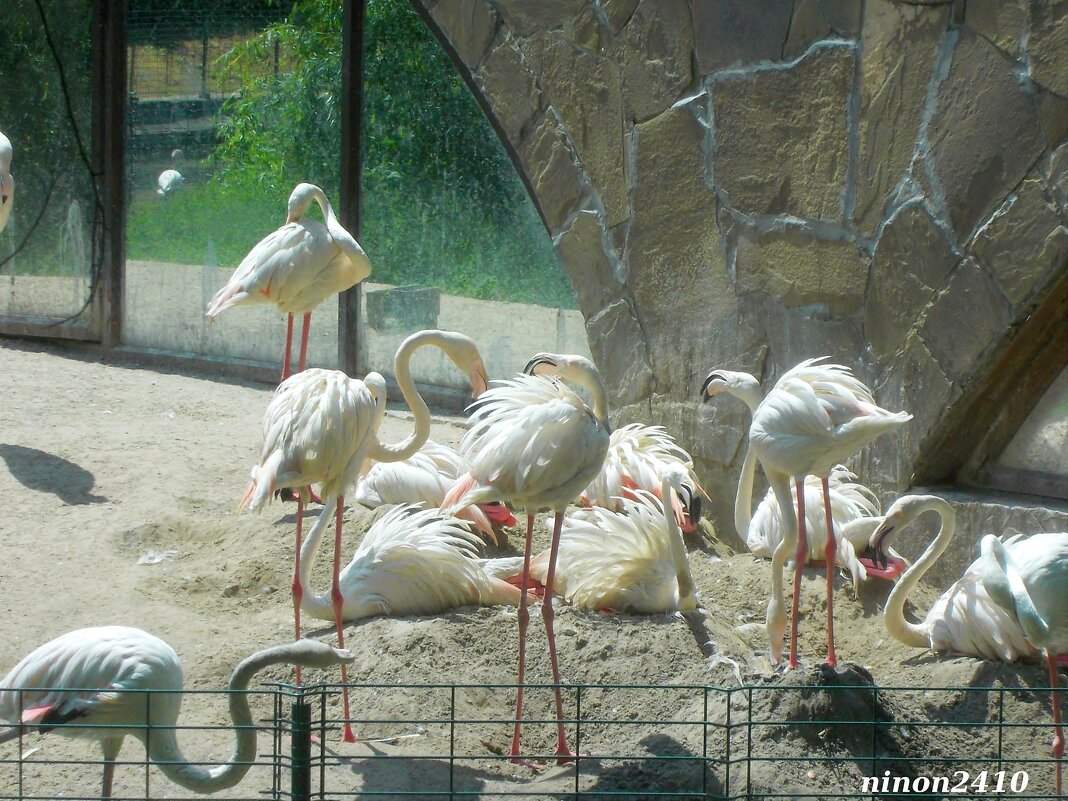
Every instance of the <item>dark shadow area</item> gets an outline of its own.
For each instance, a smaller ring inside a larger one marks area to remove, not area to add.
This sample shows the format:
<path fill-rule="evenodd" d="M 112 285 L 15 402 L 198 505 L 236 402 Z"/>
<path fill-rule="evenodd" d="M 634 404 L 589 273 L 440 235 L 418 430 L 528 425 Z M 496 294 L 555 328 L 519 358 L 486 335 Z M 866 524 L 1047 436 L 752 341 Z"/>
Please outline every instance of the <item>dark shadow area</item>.
<path fill-rule="evenodd" d="M 67 505 L 76 505 L 105 502 L 107 497 L 94 495 L 91 491 L 95 484 L 94 474 L 76 464 L 43 451 L 18 445 L 0 444 L 0 456 L 5 462 L 12 475 L 24 486 L 30 489 L 54 494 Z"/>
<path fill-rule="evenodd" d="M 578 799 L 593 799 L 609 793 L 611 798 L 638 801 L 655 795 L 687 800 L 726 798 L 725 789 L 720 778 L 712 773 L 711 767 L 706 767 L 705 759 L 671 737 L 661 734 L 653 734 L 642 739 L 640 744 L 648 750 L 648 755 L 625 759 L 600 759 L 593 773 L 597 776 L 595 783 L 585 788 L 577 795 Z"/>

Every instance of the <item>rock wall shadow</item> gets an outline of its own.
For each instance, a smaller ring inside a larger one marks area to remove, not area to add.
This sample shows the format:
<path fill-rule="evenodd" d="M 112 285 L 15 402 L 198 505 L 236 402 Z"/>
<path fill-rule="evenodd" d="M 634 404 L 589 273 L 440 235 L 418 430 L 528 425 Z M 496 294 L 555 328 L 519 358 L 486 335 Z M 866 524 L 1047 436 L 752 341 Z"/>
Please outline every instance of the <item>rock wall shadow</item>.
<path fill-rule="evenodd" d="M 28 489 L 54 494 L 67 505 L 76 505 L 106 502 L 107 498 L 91 493 L 95 483 L 95 477 L 91 472 L 70 461 L 37 449 L 8 444 L 0 444 L 0 455 L 13 477 Z"/>

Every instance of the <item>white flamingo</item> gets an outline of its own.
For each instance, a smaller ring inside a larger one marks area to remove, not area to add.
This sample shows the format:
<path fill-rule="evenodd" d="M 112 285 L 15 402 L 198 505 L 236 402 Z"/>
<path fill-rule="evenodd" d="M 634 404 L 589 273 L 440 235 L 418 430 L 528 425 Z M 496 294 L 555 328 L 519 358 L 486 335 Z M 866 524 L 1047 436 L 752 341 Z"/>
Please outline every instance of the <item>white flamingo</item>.
<path fill-rule="evenodd" d="M 210 768 L 186 760 L 176 739 L 183 684 L 181 664 L 175 651 L 164 641 L 137 628 L 106 626 L 75 630 L 42 645 L 21 660 L 0 683 L 0 717 L 14 725 L 0 736 L 0 742 L 20 737 L 27 729 L 98 740 L 104 756 L 102 798 L 111 798 L 115 763 L 126 735 L 143 742 L 150 758 L 172 782 L 199 793 L 213 793 L 239 784 L 255 761 L 257 750 L 255 725 L 245 692 L 253 675 L 269 665 L 287 663 L 322 668 L 353 661 L 353 654 L 311 639 L 262 650 L 244 659 L 233 671 L 228 687 L 231 721 L 236 743 L 229 762 Z"/>
<path fill-rule="evenodd" d="M 606 390 L 593 363 L 579 355 L 535 354 L 521 375 L 498 383 L 473 405 L 469 428 L 461 447 L 472 466 L 470 472 L 456 483 L 442 504 L 446 510 L 493 500 L 507 501 L 527 512 L 527 526 L 521 588 L 529 587 L 530 566 L 534 513 L 545 508 L 556 513 L 545 583 L 548 598 L 552 595 L 564 511 L 600 471 L 609 445 Z M 552 603 L 542 603 L 542 614 L 546 629 L 554 685 L 559 762 L 573 758 L 564 734 L 560 676 L 553 627 Z M 529 616 L 525 590 L 519 608 L 519 649 L 516 718 L 510 754 L 518 762 L 525 667 L 525 639 Z M 549 376 L 575 382 L 590 392 L 592 408 L 564 383 Z"/>
<path fill-rule="evenodd" d="M 300 608 L 302 592 L 300 564 L 303 508 L 311 484 L 322 483 L 320 492 L 336 515 L 332 595 L 340 647 L 344 647 L 341 592 L 338 582 L 341 552 L 343 492 L 354 483 L 368 460 L 393 461 L 408 458 L 420 448 L 429 435 L 430 412 L 416 388 L 410 369 L 410 359 L 416 350 L 429 344 L 439 348 L 469 377 L 476 397 L 486 386 L 485 368 L 474 342 L 460 333 L 427 329 L 410 336 L 402 342 L 395 357 L 395 376 L 402 395 L 413 412 L 413 433 L 395 445 L 380 444 L 376 436 L 385 411 L 386 393 L 385 379 L 374 371 L 360 381 L 340 371 L 313 369 L 300 372 L 283 381 L 272 398 L 264 417 L 264 441 L 258 466 L 252 468 L 252 479 L 239 506 L 257 511 L 267 504 L 277 489 L 293 488 L 297 496 L 297 534 L 292 585 L 296 639 L 300 638 Z M 347 691 L 343 691 L 346 741 L 356 741 L 348 721 Z M 348 677 L 342 664 L 343 682 Z"/>
<path fill-rule="evenodd" d="M 6 228 L 13 206 L 15 182 L 11 172 L 11 164 L 13 156 L 13 147 L 8 137 L 0 131 L 0 233 Z"/>
<path fill-rule="evenodd" d="M 459 518 L 444 515 L 436 508 L 420 510 L 411 505 L 395 505 L 376 520 L 361 540 L 351 561 L 340 573 L 339 582 L 343 598 L 342 617 L 347 622 L 375 615 L 430 615 L 469 605 L 519 605 L 520 589 L 485 572 L 478 558 L 480 541 Z M 301 557 L 301 584 L 307 587 L 316 552 L 332 510 L 327 506 L 304 542 Z M 305 593 L 302 598 L 301 609 L 315 618 L 334 620 L 332 600 L 328 596 Z"/>
<path fill-rule="evenodd" d="M 265 237 L 250 251 L 225 284 L 208 303 L 207 316 L 213 318 L 231 306 L 272 303 L 287 315 L 287 333 L 283 360 L 282 381 L 289 377 L 294 313 L 304 314 L 298 370 L 304 370 L 312 311 L 329 296 L 347 290 L 368 277 L 371 272 L 371 264 L 359 243 L 339 222 L 323 190 L 311 184 L 301 183 L 295 187 L 289 199 L 286 224 Z M 319 203 L 326 224 L 303 218 L 312 201 Z"/>
<path fill-rule="evenodd" d="M 1017 621 L 1022 628 L 1029 644 L 1042 651 L 1047 662 L 1050 683 L 1054 733 L 1052 753 L 1056 760 L 1055 775 L 1056 794 L 1060 797 L 1062 790 L 1062 760 L 1065 749 L 1065 740 L 1062 725 L 1057 658 L 1068 654 L 1068 533 L 1037 533 L 1007 545 L 993 535 L 986 535 L 982 541 L 982 581 L 991 598 Z"/>
<path fill-rule="evenodd" d="M 171 160 L 176 166 L 163 170 L 159 175 L 157 179 L 157 194 L 161 196 L 166 196 L 175 191 L 183 185 L 185 180 L 184 177 L 177 168 L 178 161 L 182 158 L 183 154 L 180 149 L 174 149 L 171 154 Z"/>
<path fill-rule="evenodd" d="M 671 502 L 664 504 L 661 499 L 677 493 L 687 493 L 688 471 L 680 465 L 665 465 L 658 495 L 639 488 L 632 498 L 619 498 L 620 512 L 598 506 L 574 516 L 566 516 L 563 522 L 553 591 L 570 604 L 587 610 L 642 614 L 651 614 L 693 610 L 698 604 L 682 534 Z M 522 558 L 488 560 L 493 574 L 508 578 L 521 574 Z M 550 551 L 543 551 L 531 559 L 530 576 L 543 585 L 548 573 Z"/>
<path fill-rule="evenodd" d="M 417 453 L 405 460 L 387 463 L 377 462 L 360 478 L 353 495 L 355 501 L 370 508 L 396 504 L 421 503 L 435 507 L 440 506 L 450 487 L 471 468 L 468 462 L 454 449 L 428 439 Z M 473 505 L 457 512 L 457 517 L 470 520 L 476 525 L 477 530 L 497 545 L 498 539 L 494 526 L 514 526 L 517 522 L 509 510 L 499 502 L 480 505 Z"/>
<path fill-rule="evenodd" d="M 888 597 L 884 612 L 885 625 L 890 635 L 907 646 L 1010 662 L 1034 655 L 1019 624 L 994 601 L 983 584 L 981 574 L 983 558 L 976 559 L 955 583 L 940 596 L 918 624 L 905 619 L 904 608 L 910 592 L 947 548 L 955 532 L 955 511 L 947 501 L 935 495 L 906 495 L 891 504 L 880 524 L 871 535 L 870 546 L 875 562 L 882 563 L 889 544 L 900 531 L 923 513 L 932 512 L 939 516 L 941 525 L 936 536 L 916 561 L 900 578 Z M 1012 539 L 1007 546 L 1016 549 L 1019 540 Z"/>
<path fill-rule="evenodd" d="M 795 559 L 790 641 L 789 668 L 797 667 L 797 621 L 802 571 L 808 556 L 804 483 L 808 475 L 818 476 L 822 482 L 827 530 L 824 558 L 826 567 L 828 665 L 837 666 L 833 632 L 833 578 L 837 557 L 837 540 L 833 534 L 828 477 L 834 465 L 852 455 L 879 436 L 904 424 L 912 415 L 890 412 L 876 405 L 869 389 L 843 365 L 823 364 L 820 358 L 806 360 L 782 376 L 773 389 L 760 401 L 758 381 L 750 375 L 741 387 L 731 379 L 743 374 L 713 370 L 701 386 L 706 399 L 725 391 L 743 399 L 754 410 L 743 473 L 754 468 L 749 460 L 759 459 L 785 518 L 784 536 L 772 555 L 772 591 L 767 614 L 767 626 L 772 662 L 780 661 L 786 620 L 783 586 L 783 567 L 792 550 Z M 794 479 L 797 509 L 795 514 L 789 480 Z"/>
<path fill-rule="evenodd" d="M 621 498 L 635 498 L 634 490 L 641 489 L 658 496 L 661 491 L 661 475 L 667 465 L 680 465 L 686 472 L 687 497 L 691 500 L 684 508 L 679 495 L 672 495 L 672 503 L 678 524 L 685 534 L 696 531 L 701 511 L 701 489 L 694 472 L 692 458 L 663 427 L 633 423 L 612 431 L 607 455 L 603 467 L 597 476 L 584 490 L 579 500 L 584 506 L 600 506 L 618 511 L 622 511 Z"/>

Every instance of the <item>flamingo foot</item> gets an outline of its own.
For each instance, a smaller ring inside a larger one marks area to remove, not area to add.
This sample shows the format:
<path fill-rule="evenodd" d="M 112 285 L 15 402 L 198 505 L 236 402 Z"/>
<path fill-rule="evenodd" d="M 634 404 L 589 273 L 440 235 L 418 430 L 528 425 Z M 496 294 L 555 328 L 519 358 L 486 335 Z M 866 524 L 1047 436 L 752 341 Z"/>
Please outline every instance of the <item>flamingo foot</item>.
<path fill-rule="evenodd" d="M 512 754 L 509 758 L 509 761 L 513 763 L 530 769 L 539 774 L 545 771 L 547 767 L 546 765 L 530 761 L 516 754 Z"/>
<path fill-rule="evenodd" d="M 343 732 L 342 739 L 344 742 L 351 743 L 356 743 L 357 739 L 354 734 L 350 723 L 346 721 Z"/>
<path fill-rule="evenodd" d="M 556 752 L 557 761 L 556 759 L 557 765 L 562 765 L 567 764 L 576 760 L 576 754 L 570 750 L 566 743 L 559 743 Z"/>

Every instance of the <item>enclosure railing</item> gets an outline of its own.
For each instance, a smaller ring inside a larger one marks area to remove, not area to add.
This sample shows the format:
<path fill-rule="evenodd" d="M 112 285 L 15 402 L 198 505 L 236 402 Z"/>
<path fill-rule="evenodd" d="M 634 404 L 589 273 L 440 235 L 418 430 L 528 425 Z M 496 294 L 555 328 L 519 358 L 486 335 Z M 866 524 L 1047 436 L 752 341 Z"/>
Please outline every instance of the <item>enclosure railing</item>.
<path fill-rule="evenodd" d="M 577 759 L 557 768 L 551 747 L 556 719 L 536 714 L 524 721 L 524 759 L 546 766 L 542 773 L 511 763 L 506 747 L 514 720 L 477 712 L 490 693 L 512 699 L 515 684 L 349 684 L 358 745 L 340 744 L 339 685 L 298 686 L 279 684 L 248 692 L 260 719 L 260 753 L 242 784 L 215 797 L 234 799 L 576 799 L 732 799 L 975 798 L 1052 799 L 1055 761 L 1049 755 L 1051 728 L 1048 718 L 1032 719 L 1037 701 L 1045 714 L 1046 687 L 882 687 L 864 683 L 803 685 L 780 681 L 726 688 L 703 685 L 564 685 L 565 725 Z M 15 743 L 0 746 L 0 799 L 98 799 L 102 762 L 91 744 L 34 737 L 35 726 L 25 725 Z M 115 799 L 200 797 L 171 784 L 138 746 L 128 745 L 117 765 Z M 233 740 L 228 727 L 179 723 L 178 740 L 193 751 L 198 737 L 210 739 L 211 755 L 196 762 L 208 766 L 227 759 Z M 388 697 L 401 698 L 403 708 L 424 710 L 420 716 L 360 713 L 360 708 L 379 708 Z M 637 695 L 662 714 L 640 715 L 627 705 Z M 528 698 L 548 700 L 552 685 L 526 684 Z"/>

